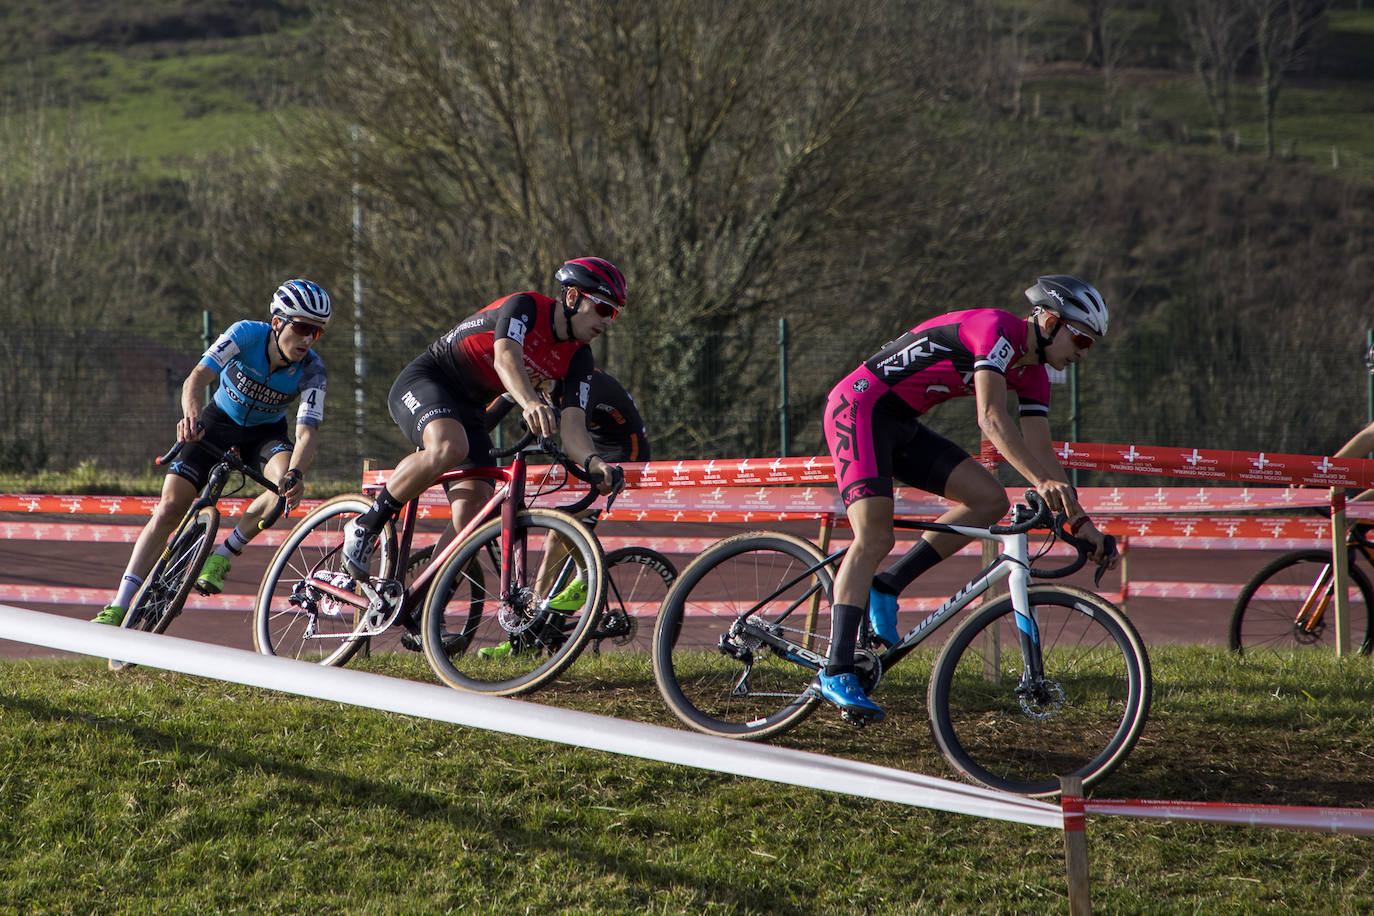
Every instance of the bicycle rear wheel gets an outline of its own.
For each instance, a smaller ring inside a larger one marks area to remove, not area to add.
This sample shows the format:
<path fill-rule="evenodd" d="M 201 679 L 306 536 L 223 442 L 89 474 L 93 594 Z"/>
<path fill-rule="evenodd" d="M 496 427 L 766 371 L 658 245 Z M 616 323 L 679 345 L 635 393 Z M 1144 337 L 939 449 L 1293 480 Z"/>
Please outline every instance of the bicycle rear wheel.
<path fill-rule="evenodd" d="M 1050 796 L 1059 793 L 1061 776 L 1078 776 L 1087 787 L 1105 777 L 1128 755 L 1143 729 L 1151 702 L 1152 682 L 1148 654 L 1132 624 L 1118 608 L 1093 593 L 1067 587 L 1041 586 L 1029 589 L 1031 610 L 1037 624 L 1044 677 L 1033 683 L 1026 677 L 1017 622 L 1009 596 L 971 614 L 954 632 L 937 659 L 928 688 L 928 705 L 933 738 L 950 765 L 969 779 L 991 788 L 1029 796 Z"/>
<path fill-rule="evenodd" d="M 496 695 L 513 695 L 531 692 L 556 677 L 576 659 L 596 625 L 605 594 L 604 559 L 599 543 L 574 517 L 556 510 L 530 509 L 516 513 L 509 544 L 505 545 L 501 518 L 494 519 L 474 531 L 444 563 L 431 583 L 422 619 L 422 636 L 427 660 L 442 682 L 459 689 Z M 578 573 L 584 576 L 585 593 L 573 603 L 551 608 L 550 599 L 562 595 Z M 467 648 L 461 653 L 443 652 L 443 634 L 465 633 Z M 508 589 L 501 566 L 502 546 L 510 547 L 512 566 Z M 552 545 L 558 560 L 549 571 L 539 568 Z"/>
<path fill-rule="evenodd" d="M 254 643 L 258 652 L 332 666 L 346 665 L 368 638 L 364 613 L 328 589 L 342 589 L 355 594 L 359 591 L 344 566 L 342 547 L 345 529 L 372 506 L 369 498 L 360 494 L 338 496 L 323 503 L 306 516 L 288 535 L 269 564 L 260 585 L 254 609 Z M 395 578 L 396 544 L 394 526 L 388 522 L 372 562 L 371 580 L 387 582 Z M 399 640 L 400 628 L 385 631 L 384 638 Z"/>
<path fill-rule="evenodd" d="M 1234 607 L 1229 630 L 1229 647 L 1239 653 L 1260 650 L 1317 648 L 1335 651 L 1335 613 L 1330 551 L 1313 549 L 1293 552 L 1279 557 L 1260 569 L 1244 586 Z M 1350 581 L 1348 591 L 1350 646 L 1360 654 L 1369 654 L 1374 640 L 1374 589 L 1365 573 L 1352 563 L 1348 570 Z M 1315 620 L 1311 616 L 1314 611 L 1319 613 Z"/>
<path fill-rule="evenodd" d="M 607 587 L 605 604 L 599 624 L 591 636 L 593 651 L 599 653 L 604 640 L 609 640 L 612 645 L 630 650 L 648 652 L 653 619 L 677 576 L 676 566 L 667 556 L 650 548 L 636 545 L 616 549 L 606 554 Z"/>
<path fill-rule="evenodd" d="M 820 701 L 810 688 L 818 671 L 804 662 L 783 657 L 759 640 L 738 632 L 737 624 L 748 620 L 822 655 L 829 653 L 829 627 L 808 619 L 813 596 L 828 615 L 834 581 L 824 555 L 812 543 L 784 533 L 754 532 L 731 537 L 714 544 L 692 561 L 677 579 L 663 603 L 653 633 L 652 656 L 655 681 L 667 705 L 682 722 L 699 732 L 733 738 L 760 739 L 786 731 L 806 717 Z"/>
<path fill-rule="evenodd" d="M 212 506 L 207 506 L 182 521 L 135 596 L 120 627 L 162 634 L 182 609 L 201 567 L 213 549 L 218 528 L 219 512 Z M 111 671 L 132 667 L 133 663 L 110 659 Z"/>

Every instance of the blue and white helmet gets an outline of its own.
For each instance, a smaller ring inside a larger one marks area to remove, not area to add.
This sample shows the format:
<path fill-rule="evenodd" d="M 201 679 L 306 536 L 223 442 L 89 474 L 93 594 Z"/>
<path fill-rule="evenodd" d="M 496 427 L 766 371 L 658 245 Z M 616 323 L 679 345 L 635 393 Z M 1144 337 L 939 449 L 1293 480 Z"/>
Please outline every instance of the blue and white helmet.
<path fill-rule="evenodd" d="M 1038 278 L 1036 285 L 1026 290 L 1025 294 L 1033 305 L 1054 313 L 1066 320 L 1076 320 L 1085 325 L 1098 338 L 1105 337 L 1108 329 L 1108 309 L 1102 296 L 1093 286 L 1072 275 L 1047 275 Z"/>
<path fill-rule="evenodd" d="M 284 283 L 275 291 L 270 308 L 271 315 L 289 320 L 304 320 L 324 327 L 328 324 L 331 314 L 331 299 L 322 287 L 308 280 L 297 278 Z"/>

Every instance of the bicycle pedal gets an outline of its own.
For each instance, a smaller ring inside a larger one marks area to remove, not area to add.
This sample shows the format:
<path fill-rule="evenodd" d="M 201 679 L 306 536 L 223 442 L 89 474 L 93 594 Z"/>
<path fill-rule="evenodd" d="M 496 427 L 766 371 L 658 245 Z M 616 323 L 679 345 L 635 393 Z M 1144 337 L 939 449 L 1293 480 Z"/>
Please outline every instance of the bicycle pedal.
<path fill-rule="evenodd" d="M 870 720 L 868 716 L 845 710 L 842 710 L 840 714 L 843 721 L 852 726 L 860 729 L 869 724 Z"/>

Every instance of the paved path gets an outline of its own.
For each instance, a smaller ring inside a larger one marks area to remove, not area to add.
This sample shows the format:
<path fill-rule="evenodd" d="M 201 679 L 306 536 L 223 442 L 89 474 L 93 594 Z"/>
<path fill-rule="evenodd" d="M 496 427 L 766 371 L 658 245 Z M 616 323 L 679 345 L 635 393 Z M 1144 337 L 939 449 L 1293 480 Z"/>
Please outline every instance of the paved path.
<path fill-rule="evenodd" d="M 132 545 L 122 543 L 0 540 L 0 582 L 113 589 L 122 573 Z M 1230 600 L 1132 599 L 1126 609 L 1148 644 L 1225 644 L 1231 605 Z M 1132 548 L 1129 570 L 1132 581 L 1164 580 L 1242 583 L 1276 552 L 1215 550 L 1155 550 Z M 251 615 L 246 612 L 217 610 L 189 610 L 171 626 L 171 634 L 252 650 Z M 652 544 L 655 537 L 716 538 L 746 530 L 744 526 L 605 523 L 597 530 L 603 537 L 625 537 Z M 950 559 L 924 576 L 913 590 L 914 594 L 948 596 L 982 567 L 977 557 L 959 557 Z M 230 573 L 226 591 L 253 595 L 272 550 L 251 547 Z M 64 653 L 0 639 L 0 657 L 56 656 Z M 97 608 L 64 605 L 16 604 L 31 609 L 83 619 L 93 616 Z M 815 523 L 793 523 L 775 526 L 814 538 Z M 1119 577 L 1110 573 L 1103 583 L 1103 591 L 1119 591 Z M 1082 572 L 1068 581 L 1090 588 L 1091 575 Z M 692 557 L 676 555 L 680 570 Z M 108 521 L 126 525 L 139 522 L 125 518 Z"/>

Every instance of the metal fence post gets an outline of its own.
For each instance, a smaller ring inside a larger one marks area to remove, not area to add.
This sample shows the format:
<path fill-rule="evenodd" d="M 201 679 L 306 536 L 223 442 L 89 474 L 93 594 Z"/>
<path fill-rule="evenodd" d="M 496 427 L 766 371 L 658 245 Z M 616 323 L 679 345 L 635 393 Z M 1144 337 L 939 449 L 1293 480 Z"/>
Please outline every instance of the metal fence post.
<path fill-rule="evenodd" d="M 1346 548 L 1345 492 L 1343 488 L 1333 487 L 1330 491 L 1332 552 L 1333 608 L 1335 615 L 1335 640 L 1337 658 L 1349 655 L 1350 647 L 1348 589 L 1349 584 L 1348 569 L 1348 552 Z"/>
<path fill-rule="evenodd" d="M 361 272 L 361 248 L 362 226 L 360 185 L 356 179 L 352 185 L 352 244 L 354 352 L 354 405 L 356 446 L 359 459 L 363 459 L 365 447 L 365 362 L 363 316 L 363 290 Z M 356 124 L 351 126 L 350 132 L 353 143 L 353 160 L 355 176 L 359 168 L 359 149 L 360 128 Z"/>
<path fill-rule="evenodd" d="M 788 420 L 789 402 L 788 379 L 788 352 L 787 321 L 786 317 L 780 317 L 778 342 L 779 348 L 779 391 L 780 457 L 788 457 Z"/>
<path fill-rule="evenodd" d="M 203 322 L 202 326 L 203 352 L 209 350 L 215 339 L 213 335 L 213 323 L 212 314 L 209 309 L 205 309 L 202 314 Z M 204 396 L 204 403 L 207 405 L 211 403 L 215 389 L 215 384 L 210 384 L 205 387 Z M 177 410 L 180 411 L 180 398 L 178 393 Z"/>

